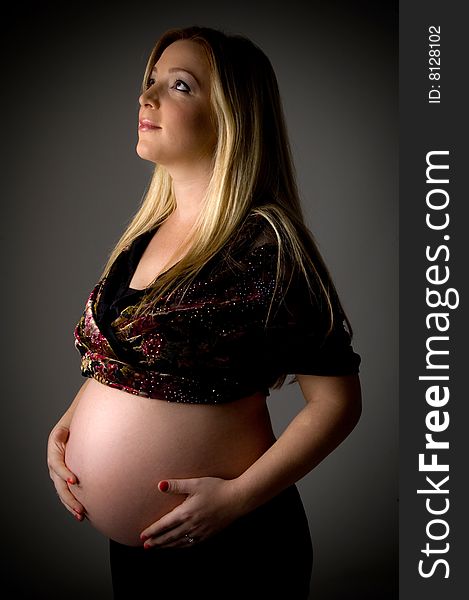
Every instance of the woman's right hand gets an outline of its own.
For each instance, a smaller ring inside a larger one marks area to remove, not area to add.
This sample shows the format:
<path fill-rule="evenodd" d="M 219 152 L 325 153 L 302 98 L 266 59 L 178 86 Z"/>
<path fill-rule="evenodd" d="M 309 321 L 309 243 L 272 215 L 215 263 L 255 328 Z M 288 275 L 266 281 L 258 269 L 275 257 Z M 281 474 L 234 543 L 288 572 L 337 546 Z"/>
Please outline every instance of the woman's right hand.
<path fill-rule="evenodd" d="M 47 450 L 47 462 L 49 470 L 49 474 L 55 486 L 57 495 L 68 511 L 80 521 L 84 520 L 86 511 L 82 504 L 72 495 L 67 484 L 67 480 L 70 484 L 77 482 L 77 477 L 67 467 L 65 463 L 65 447 L 69 434 L 69 430 L 66 426 L 60 425 L 56 425 L 49 435 Z"/>

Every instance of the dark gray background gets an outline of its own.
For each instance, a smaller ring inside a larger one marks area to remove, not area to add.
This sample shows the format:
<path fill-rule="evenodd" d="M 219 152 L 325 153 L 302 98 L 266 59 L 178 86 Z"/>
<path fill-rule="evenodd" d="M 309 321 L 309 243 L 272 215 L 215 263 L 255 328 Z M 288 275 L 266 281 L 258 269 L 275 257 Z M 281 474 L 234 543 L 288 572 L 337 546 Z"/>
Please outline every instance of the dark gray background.
<path fill-rule="evenodd" d="M 315 554 L 312 593 L 315 600 L 397 598 L 397 519 L 398 323 L 397 2 L 290 2 L 277 6 L 269 2 L 202 2 L 164 3 L 136 1 L 119 6 L 81 2 L 24 4 L 4 10 L 2 122 L 4 176 L 2 209 L 3 351 L 2 545 L 12 598 L 112 598 L 106 539 L 87 523 L 77 523 L 58 500 L 46 467 L 46 444 L 49 431 L 70 404 L 83 381 L 72 335 L 87 296 L 104 266 L 105 258 L 140 201 L 154 166 L 136 155 L 139 86 L 147 57 L 158 36 L 169 27 L 199 24 L 247 35 L 265 51 L 277 72 L 307 221 L 331 270 L 355 331 L 354 347 L 362 356 L 363 418 L 347 440 L 298 484 L 309 518 Z M 277 436 L 304 404 L 299 386 L 290 386 L 271 393 L 269 404 Z"/>

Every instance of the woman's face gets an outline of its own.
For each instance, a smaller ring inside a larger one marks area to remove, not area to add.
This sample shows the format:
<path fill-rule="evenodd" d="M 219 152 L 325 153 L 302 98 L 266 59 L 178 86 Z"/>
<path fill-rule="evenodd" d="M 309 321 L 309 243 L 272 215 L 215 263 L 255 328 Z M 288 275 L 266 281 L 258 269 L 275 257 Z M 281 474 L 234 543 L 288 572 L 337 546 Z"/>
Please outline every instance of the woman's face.
<path fill-rule="evenodd" d="M 163 52 L 154 67 L 147 84 L 147 90 L 138 98 L 140 103 L 137 153 L 141 158 L 166 166 L 168 170 L 201 167 L 211 160 L 217 137 L 210 119 L 211 110 L 210 99 L 210 76 L 209 65 L 203 49 L 199 44 L 189 40 L 179 40 L 169 45 Z M 159 128 L 145 127 L 146 120 Z"/>

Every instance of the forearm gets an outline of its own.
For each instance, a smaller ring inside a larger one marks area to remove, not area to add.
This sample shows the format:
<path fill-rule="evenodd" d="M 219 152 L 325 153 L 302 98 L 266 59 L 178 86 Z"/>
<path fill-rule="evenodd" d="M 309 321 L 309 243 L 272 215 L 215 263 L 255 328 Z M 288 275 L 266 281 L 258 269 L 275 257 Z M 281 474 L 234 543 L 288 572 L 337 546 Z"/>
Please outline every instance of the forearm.
<path fill-rule="evenodd" d="M 274 444 L 254 463 L 243 473 L 234 480 L 237 500 L 242 508 L 242 512 L 248 512 L 267 501 L 290 485 L 295 483 L 309 472 L 340 444 L 354 428 L 360 416 L 361 404 L 355 401 L 346 405 L 322 403 L 318 404 L 311 402 L 295 417 Z"/>
<path fill-rule="evenodd" d="M 63 427 L 69 429 L 72 418 L 75 411 L 77 407 L 85 389 L 91 380 L 88 377 L 79 390 L 71 404 L 64 414 L 59 420 L 53 429 L 58 429 L 56 428 Z"/>

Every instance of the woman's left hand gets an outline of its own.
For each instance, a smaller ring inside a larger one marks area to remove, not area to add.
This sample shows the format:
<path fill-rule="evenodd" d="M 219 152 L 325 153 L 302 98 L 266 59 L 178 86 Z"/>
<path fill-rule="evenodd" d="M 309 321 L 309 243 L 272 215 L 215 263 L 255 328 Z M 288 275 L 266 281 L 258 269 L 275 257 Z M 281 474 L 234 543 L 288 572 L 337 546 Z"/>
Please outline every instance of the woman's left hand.
<path fill-rule="evenodd" d="M 173 494 L 186 494 L 187 498 L 183 502 L 161 518 L 142 531 L 140 536 L 146 548 L 155 547 L 162 548 L 191 546 L 206 539 L 227 526 L 242 514 L 242 506 L 236 490 L 236 480 L 227 480 L 215 477 L 202 477 L 187 479 L 172 479 L 158 482 L 158 493 Z"/>

